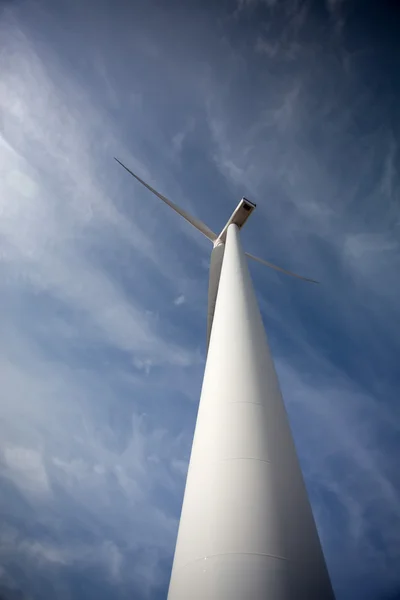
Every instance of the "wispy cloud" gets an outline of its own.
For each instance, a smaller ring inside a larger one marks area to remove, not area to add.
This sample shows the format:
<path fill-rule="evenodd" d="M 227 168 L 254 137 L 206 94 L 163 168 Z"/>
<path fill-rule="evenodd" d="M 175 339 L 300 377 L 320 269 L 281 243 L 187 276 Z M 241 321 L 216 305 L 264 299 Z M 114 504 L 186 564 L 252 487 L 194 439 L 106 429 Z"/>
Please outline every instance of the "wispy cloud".
<path fill-rule="evenodd" d="M 0 104 L 3 116 L 0 146 L 1 171 L 2 309 L 8 316 L 1 345 L 2 411 L 1 477 L 8 490 L 7 502 L 1 504 L 2 521 L 15 523 L 0 531 L 0 546 L 6 569 L 7 585 L 25 589 L 25 579 L 30 577 L 30 587 L 44 576 L 60 598 L 70 598 L 69 584 L 59 589 L 59 569 L 94 568 L 100 580 L 102 569 L 107 579 L 139 590 L 144 598 L 165 581 L 165 571 L 159 566 L 168 560 L 177 525 L 176 514 L 161 500 L 182 487 L 174 480 L 174 471 L 189 440 L 180 434 L 181 423 L 169 431 L 157 424 L 157 411 L 148 420 L 144 402 L 150 369 L 157 369 L 150 393 L 155 402 L 176 390 L 185 395 L 181 374 L 171 378 L 171 370 L 201 369 L 202 357 L 197 343 L 179 342 L 148 307 L 148 298 L 161 291 L 170 294 L 177 278 L 189 292 L 184 265 L 175 257 L 173 271 L 165 266 L 172 259 L 168 245 L 162 253 L 153 240 L 158 224 L 146 204 L 145 210 L 131 181 L 127 182 L 111 160 L 117 149 L 129 157 L 120 132 L 102 108 L 95 108 L 84 87 L 55 60 L 43 60 L 44 50 L 26 37 L 11 18 L 1 62 Z M 41 534 L 33 530 L 26 513 L 12 519 L 16 498 L 30 506 Z M 150 179 L 139 159 L 131 155 L 132 166 Z M 134 570 L 130 569 L 125 558 L 137 553 Z M 136 210 L 118 200 L 128 193 Z M 18 564 L 19 575 L 13 575 L 13 564 Z"/>
<path fill-rule="evenodd" d="M 186 301 L 186 299 L 184 295 L 179 295 L 176 299 L 175 297 L 174 304 L 177 306 L 179 306 L 185 303 Z"/>

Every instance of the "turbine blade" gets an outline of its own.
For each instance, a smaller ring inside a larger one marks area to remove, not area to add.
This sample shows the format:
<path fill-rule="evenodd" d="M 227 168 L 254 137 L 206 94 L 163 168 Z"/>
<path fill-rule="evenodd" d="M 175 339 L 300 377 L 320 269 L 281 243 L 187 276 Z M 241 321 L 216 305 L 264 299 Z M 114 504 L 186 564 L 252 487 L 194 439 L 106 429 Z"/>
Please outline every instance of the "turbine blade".
<path fill-rule="evenodd" d="M 204 235 L 211 241 L 213 242 L 217 239 L 217 235 L 205 224 L 202 221 L 191 215 L 164 196 L 158 192 L 128 168 L 118 159 L 115 157 L 113 158 L 129 173 L 144 186 L 166 204 L 181 216 Z"/>
<path fill-rule="evenodd" d="M 257 257 L 246 252 L 245 255 L 251 259 L 269 267 L 275 270 L 282 272 L 286 274 L 297 278 L 305 281 L 318 284 L 319 282 L 315 280 L 309 278 L 303 277 L 294 273 L 279 267 L 263 259 Z"/>

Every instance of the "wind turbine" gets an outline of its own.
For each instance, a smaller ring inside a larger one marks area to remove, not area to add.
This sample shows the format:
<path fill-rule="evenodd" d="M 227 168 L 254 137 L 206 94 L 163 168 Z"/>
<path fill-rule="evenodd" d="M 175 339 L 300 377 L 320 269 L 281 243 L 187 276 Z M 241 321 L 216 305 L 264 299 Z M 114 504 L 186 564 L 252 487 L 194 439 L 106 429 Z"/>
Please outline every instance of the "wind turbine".
<path fill-rule="evenodd" d="M 292 276 L 311 281 L 244 252 L 241 245 L 239 232 L 256 206 L 243 197 L 219 235 L 158 192 L 115 158 L 132 176 L 208 238 L 213 244 L 210 266 L 208 301 L 207 343 L 208 352 L 168 594 L 168 600 L 335 600 L 298 460 L 277 377 L 247 265 L 246 256 Z"/>

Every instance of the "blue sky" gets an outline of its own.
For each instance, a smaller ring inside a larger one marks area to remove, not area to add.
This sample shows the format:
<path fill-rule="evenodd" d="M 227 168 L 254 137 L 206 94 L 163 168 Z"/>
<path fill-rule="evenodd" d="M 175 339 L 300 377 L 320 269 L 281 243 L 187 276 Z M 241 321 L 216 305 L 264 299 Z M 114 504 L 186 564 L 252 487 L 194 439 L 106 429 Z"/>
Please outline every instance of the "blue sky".
<path fill-rule="evenodd" d="M 308 285 L 254 264 L 250 265 L 337 600 L 395 600 L 400 597 L 399 358 L 400 349 L 399 158 L 399 10 L 394 2 L 227 0 L 223 2 L 88 0 L 8 0 L 0 3 L 0 308 L 2 313 L 0 344 L 0 595 L 8 600 L 104 598 L 165 599 L 205 359 L 208 242 L 131 179 L 113 160 L 114 154 L 169 197 L 219 231 L 243 194 L 258 205 L 242 234 L 247 251 L 322 282 L 319 286 Z"/>

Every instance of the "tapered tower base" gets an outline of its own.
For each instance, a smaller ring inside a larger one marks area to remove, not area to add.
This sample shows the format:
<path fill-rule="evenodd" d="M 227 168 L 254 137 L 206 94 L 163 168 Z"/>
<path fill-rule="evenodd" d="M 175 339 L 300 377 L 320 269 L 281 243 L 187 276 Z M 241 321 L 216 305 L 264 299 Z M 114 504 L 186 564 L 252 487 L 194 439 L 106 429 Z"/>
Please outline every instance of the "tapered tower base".
<path fill-rule="evenodd" d="M 279 386 L 236 225 L 229 225 L 206 366 L 170 584 L 168 600 L 333 600 L 333 593 L 294 446 Z"/>

